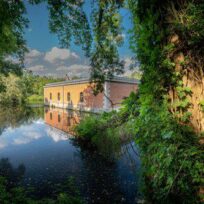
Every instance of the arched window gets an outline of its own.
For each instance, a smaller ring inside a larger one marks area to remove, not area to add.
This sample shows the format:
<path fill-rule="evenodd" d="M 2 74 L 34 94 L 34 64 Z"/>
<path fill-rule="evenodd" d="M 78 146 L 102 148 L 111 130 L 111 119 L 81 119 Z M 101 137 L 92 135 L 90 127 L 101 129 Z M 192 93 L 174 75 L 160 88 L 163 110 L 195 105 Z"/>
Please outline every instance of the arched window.
<path fill-rule="evenodd" d="M 84 102 L 84 96 L 83 92 L 80 92 L 80 102 Z"/>
<path fill-rule="evenodd" d="M 57 96 L 58 100 L 59 102 L 60 100 L 60 94 L 59 92 Z"/>
<path fill-rule="evenodd" d="M 69 91 L 67 94 L 67 101 L 70 101 L 71 100 L 71 96 Z"/>
<path fill-rule="evenodd" d="M 52 100 L 52 93 L 50 93 L 50 100 Z"/>
<path fill-rule="evenodd" d="M 60 124 L 61 121 L 61 117 L 59 113 L 58 115 L 58 121 Z"/>
<path fill-rule="evenodd" d="M 52 113 L 50 111 L 50 120 L 52 120 Z"/>

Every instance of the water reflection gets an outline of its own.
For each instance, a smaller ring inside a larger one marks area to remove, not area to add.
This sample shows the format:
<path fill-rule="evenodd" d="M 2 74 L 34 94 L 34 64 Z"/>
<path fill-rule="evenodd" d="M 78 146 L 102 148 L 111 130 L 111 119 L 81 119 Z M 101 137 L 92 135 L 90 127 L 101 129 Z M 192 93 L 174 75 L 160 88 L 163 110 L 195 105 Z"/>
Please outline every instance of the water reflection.
<path fill-rule="evenodd" d="M 62 183 L 69 177 L 74 177 L 81 194 L 84 199 L 89 203 L 135 203 L 138 196 L 138 177 L 136 173 L 140 165 L 138 158 L 135 153 L 135 149 L 129 143 L 122 146 L 119 158 L 110 161 L 102 156 L 96 151 L 80 144 L 72 136 L 73 132 L 73 128 L 85 115 L 85 113 L 73 112 L 60 109 L 18 109 L 18 113 L 15 109 L 0 109 L 0 127 L 1 131 L 0 140 L 0 172 L 2 166 L 6 166 L 13 170 L 7 170 L 15 175 L 21 175 L 23 185 L 27 188 L 33 187 L 36 189 L 31 195 L 40 198 L 49 197 L 54 194 Z M 22 175 L 17 170 L 22 163 L 25 165 L 20 167 Z"/>
<path fill-rule="evenodd" d="M 6 178 L 7 189 L 8 187 L 9 189 L 17 186 L 22 179 L 25 173 L 25 166 L 22 164 L 21 164 L 16 168 L 13 167 L 8 158 L 4 158 L 0 159 L 0 176 Z"/>
<path fill-rule="evenodd" d="M 11 108 L 1 107 L 0 105 L 0 136 L 6 128 L 14 129 L 24 124 L 28 124 L 33 122 L 33 120 L 38 119 L 43 119 L 43 109 L 41 108 L 35 108 L 35 109 L 27 107 L 17 107 Z"/>
<path fill-rule="evenodd" d="M 80 112 L 76 111 L 68 110 L 57 108 L 46 108 L 44 112 L 44 119 L 46 123 L 52 127 L 59 129 L 71 135 L 74 135 L 74 130 L 75 125 L 79 123 L 81 119 L 82 118 L 86 115 L 88 115 L 88 113 Z"/>

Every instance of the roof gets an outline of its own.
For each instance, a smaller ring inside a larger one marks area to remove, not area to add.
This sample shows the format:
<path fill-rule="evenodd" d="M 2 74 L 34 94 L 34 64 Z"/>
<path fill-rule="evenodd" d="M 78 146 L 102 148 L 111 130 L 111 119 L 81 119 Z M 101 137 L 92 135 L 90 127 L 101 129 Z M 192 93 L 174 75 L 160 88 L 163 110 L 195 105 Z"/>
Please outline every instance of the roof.
<path fill-rule="evenodd" d="M 83 79 L 72 80 L 68 80 L 60 82 L 49 83 L 44 86 L 44 88 L 49 87 L 64 86 L 64 85 L 81 84 L 90 82 L 90 78 L 81 78 Z M 139 80 L 133 79 L 132 78 L 113 76 L 115 77 L 111 78 L 105 79 L 105 81 L 114 82 L 124 83 L 129 84 L 138 84 L 140 83 Z"/>

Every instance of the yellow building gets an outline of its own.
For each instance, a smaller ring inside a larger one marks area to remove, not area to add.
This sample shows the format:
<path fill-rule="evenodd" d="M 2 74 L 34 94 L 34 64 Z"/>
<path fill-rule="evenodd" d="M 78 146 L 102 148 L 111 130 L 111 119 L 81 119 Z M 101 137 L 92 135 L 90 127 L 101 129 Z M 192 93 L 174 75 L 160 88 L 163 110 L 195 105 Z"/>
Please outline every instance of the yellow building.
<path fill-rule="evenodd" d="M 44 101 L 45 105 L 63 108 L 82 110 L 88 111 L 97 112 L 105 110 L 109 110 L 119 108 L 122 101 L 125 97 L 129 96 L 130 92 L 132 91 L 136 92 L 138 88 L 138 81 L 133 79 L 126 78 L 120 77 L 114 77 L 113 79 L 105 80 L 104 87 L 104 91 L 96 96 L 93 93 L 93 85 L 89 83 L 89 79 L 69 80 L 61 82 L 51 83 L 44 86 Z"/>

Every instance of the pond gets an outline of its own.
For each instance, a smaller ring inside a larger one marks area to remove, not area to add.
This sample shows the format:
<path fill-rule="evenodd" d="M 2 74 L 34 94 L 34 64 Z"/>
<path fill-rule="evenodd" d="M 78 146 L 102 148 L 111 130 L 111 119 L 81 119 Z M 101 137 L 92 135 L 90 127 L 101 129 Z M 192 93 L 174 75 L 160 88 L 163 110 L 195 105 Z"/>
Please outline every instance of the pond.
<path fill-rule="evenodd" d="M 137 150 L 133 142 L 121 146 L 119 154 L 113 158 L 110 159 L 102 154 L 79 143 L 75 138 L 73 128 L 86 114 L 77 112 L 60 109 L 38 108 L 0 108 L 0 172 L 8 166 L 15 169 L 20 165 L 19 172 L 22 168 L 22 174 L 19 180 L 20 184 L 27 188 L 33 188 L 32 192 L 32 196 L 39 198 L 50 197 L 58 186 L 68 178 L 74 178 L 77 187 L 83 200 L 87 203 L 101 203 L 106 204 L 111 203 L 136 203 L 139 196 L 139 176 L 140 162 L 136 153 Z"/>

